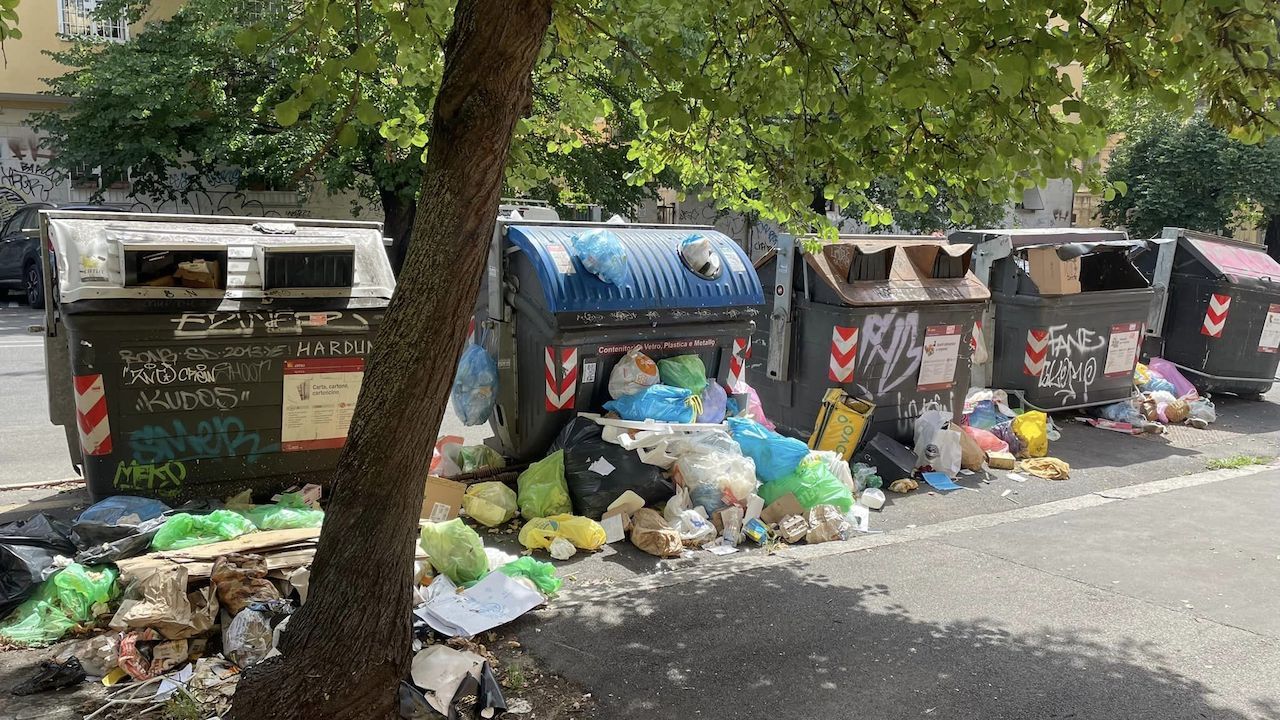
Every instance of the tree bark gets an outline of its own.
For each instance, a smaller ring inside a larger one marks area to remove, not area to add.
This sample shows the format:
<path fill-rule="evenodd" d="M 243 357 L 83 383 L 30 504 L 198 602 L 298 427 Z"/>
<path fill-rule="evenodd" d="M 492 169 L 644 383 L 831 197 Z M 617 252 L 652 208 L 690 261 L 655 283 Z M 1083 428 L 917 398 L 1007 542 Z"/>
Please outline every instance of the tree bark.
<path fill-rule="evenodd" d="M 384 232 L 392 241 L 389 256 L 393 271 L 398 278 L 404 263 L 411 240 L 417 208 L 417 201 L 412 197 L 406 197 L 398 190 L 381 189 L 379 193 L 384 215 Z"/>
<path fill-rule="evenodd" d="M 551 17 L 551 0 L 459 0 L 445 48 L 445 69 L 433 114 L 432 133 L 413 235 L 395 293 L 372 350 L 345 448 L 341 455 L 312 572 L 308 603 L 294 615 L 282 640 L 283 655 L 250 668 L 241 680 L 228 718 L 357 719 L 396 717 L 398 683 L 406 676 L 410 659 L 413 546 L 426 474 L 493 230 L 514 125 L 531 104 L 531 71 Z"/>

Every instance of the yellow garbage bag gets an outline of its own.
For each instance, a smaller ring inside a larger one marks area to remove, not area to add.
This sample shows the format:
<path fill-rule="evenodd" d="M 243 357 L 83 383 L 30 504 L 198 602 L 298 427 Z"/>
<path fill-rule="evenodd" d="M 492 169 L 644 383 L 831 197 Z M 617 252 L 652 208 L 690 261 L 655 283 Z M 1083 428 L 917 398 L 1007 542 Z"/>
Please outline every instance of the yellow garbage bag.
<path fill-rule="evenodd" d="M 600 524 L 589 518 L 567 514 L 560 514 L 548 517 L 533 519 L 524 524 L 519 534 L 519 541 L 526 548 L 532 550 L 549 548 L 552 541 L 558 537 L 566 539 L 579 549 L 593 551 L 602 547 L 606 541 L 606 532 Z"/>
<path fill-rule="evenodd" d="M 1023 443 L 1025 447 L 1022 455 L 1028 457 L 1043 457 L 1048 453 L 1047 417 L 1045 413 L 1038 411 L 1029 411 L 1012 420 L 1012 428 L 1015 434 Z"/>
<path fill-rule="evenodd" d="M 1140 362 L 1136 364 L 1134 372 L 1134 384 L 1141 388 L 1151 381 L 1152 376 L 1148 367 L 1144 364 Z"/>
<path fill-rule="evenodd" d="M 513 519 L 517 513 L 517 494 L 503 482 L 492 481 L 479 483 L 468 487 L 465 492 L 462 505 L 467 515 L 485 526 L 496 527 Z"/>

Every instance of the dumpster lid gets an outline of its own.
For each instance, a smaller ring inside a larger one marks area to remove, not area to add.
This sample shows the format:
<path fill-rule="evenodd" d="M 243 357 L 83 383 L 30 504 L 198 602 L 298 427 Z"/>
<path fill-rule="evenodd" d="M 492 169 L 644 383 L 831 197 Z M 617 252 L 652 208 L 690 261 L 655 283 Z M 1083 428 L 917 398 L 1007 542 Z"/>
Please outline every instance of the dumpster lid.
<path fill-rule="evenodd" d="M 948 236 L 949 242 L 958 243 L 979 244 L 1005 237 L 1009 238 L 1013 248 L 1018 249 L 1072 244 L 1095 246 L 1135 247 L 1144 244 L 1139 240 L 1130 240 L 1126 232 L 1100 228 L 1021 228 L 1019 229 L 983 229 L 955 231 Z"/>
<path fill-rule="evenodd" d="M 816 253 L 805 252 L 806 261 L 818 277 L 830 286 L 847 305 L 872 306 L 977 301 L 990 299 L 990 292 L 969 269 L 968 262 L 974 246 L 966 244 L 948 244 L 945 238 L 926 236 L 860 236 L 841 236 L 836 242 L 825 245 Z M 851 266 L 859 256 L 876 256 L 883 254 L 889 264 L 886 279 L 848 281 Z M 963 263 L 954 277 L 934 277 L 932 273 L 939 255 Z"/>
<path fill-rule="evenodd" d="M 574 313 L 586 311 L 626 311 L 763 305 L 763 292 L 760 282 L 745 253 L 733 240 L 712 228 L 670 226 L 650 227 L 593 223 L 566 223 L 554 225 L 512 224 L 505 228 L 510 243 L 528 256 L 540 281 L 548 305 L 554 313 Z M 609 229 L 620 239 L 626 250 L 630 276 L 627 283 L 620 287 L 604 281 L 586 270 L 573 248 L 573 237 L 584 230 Z M 723 271 L 714 279 L 702 278 L 685 264 L 679 253 L 681 242 L 692 235 L 700 235 L 708 239 L 722 262 Z"/>
<path fill-rule="evenodd" d="M 1275 290 L 1280 283 L 1280 264 L 1260 246 L 1249 244 L 1223 237 L 1182 230 L 1179 236 L 1179 245 L 1186 250 L 1197 260 L 1220 277 L 1224 277 L 1234 284 Z"/>
<path fill-rule="evenodd" d="M 239 299 L 333 297 L 389 299 L 396 284 L 384 249 L 381 224 L 370 222 L 135 213 L 68 211 L 42 212 L 57 267 L 57 288 L 61 302 L 106 298 L 216 298 Z M 294 287 L 263 290 L 261 270 L 265 254 L 276 251 L 324 253 L 344 249 L 353 255 L 350 286 L 308 288 Z M 224 263 L 225 288 L 213 287 L 198 288 L 129 284 L 126 271 L 127 255 L 132 252 L 152 253 L 167 251 L 189 255 L 208 253 L 210 262 Z"/>

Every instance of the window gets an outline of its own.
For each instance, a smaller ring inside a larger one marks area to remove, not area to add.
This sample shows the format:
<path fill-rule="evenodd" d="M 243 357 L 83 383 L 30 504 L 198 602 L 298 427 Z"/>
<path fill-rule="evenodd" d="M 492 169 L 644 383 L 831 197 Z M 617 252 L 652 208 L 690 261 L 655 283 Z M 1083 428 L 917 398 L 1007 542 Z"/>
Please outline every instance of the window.
<path fill-rule="evenodd" d="M 116 19 L 103 21 L 93 16 L 97 6 L 97 0 L 59 0 L 59 30 L 61 34 L 80 37 L 98 38 L 118 42 L 122 42 L 128 39 L 128 26 L 126 18 L 122 16 Z"/>
<path fill-rule="evenodd" d="M 18 233 L 22 224 L 22 217 L 26 210 L 20 209 L 6 221 L 2 230 L 0 230 L 0 236 L 7 237 Z"/>

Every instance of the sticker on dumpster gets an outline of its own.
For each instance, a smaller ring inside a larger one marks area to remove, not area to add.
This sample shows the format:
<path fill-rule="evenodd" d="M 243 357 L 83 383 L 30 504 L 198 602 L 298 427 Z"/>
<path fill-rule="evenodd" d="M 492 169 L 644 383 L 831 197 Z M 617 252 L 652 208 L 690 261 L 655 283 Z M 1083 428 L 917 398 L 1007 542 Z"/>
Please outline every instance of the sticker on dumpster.
<path fill-rule="evenodd" d="M 1140 340 L 1141 330 L 1139 323 L 1113 324 L 1111 331 L 1103 374 L 1107 377 L 1119 377 L 1132 374 Z"/>
<path fill-rule="evenodd" d="M 86 455 L 95 456 L 109 455 L 112 451 L 112 445 L 103 380 L 101 374 L 75 375 L 74 381 L 77 421 L 82 450 Z"/>
<path fill-rule="evenodd" d="M 1209 301 L 1207 311 L 1202 325 L 1201 334 L 1214 338 L 1221 338 L 1231 303 L 1231 296 L 1219 294 L 1212 294 Z"/>
<path fill-rule="evenodd" d="M 853 381 L 856 362 L 856 355 L 859 331 L 857 327 L 843 327 L 838 325 L 833 327 L 828 374 L 829 380 L 839 383 L 848 383 Z"/>
<path fill-rule="evenodd" d="M 570 255 L 566 248 L 562 245 L 556 242 L 549 242 L 546 247 L 559 273 L 564 274 L 575 274 L 575 268 Z"/>
<path fill-rule="evenodd" d="M 1269 353 L 1276 353 L 1280 347 L 1280 304 L 1270 304 L 1259 342 L 1259 351 Z"/>
<path fill-rule="evenodd" d="M 281 438 L 281 450 L 285 452 L 341 448 L 345 443 L 364 374 L 364 359 L 357 357 L 339 358 L 303 358 L 286 360 L 283 365 L 283 386 Z"/>
<path fill-rule="evenodd" d="M 638 348 L 641 352 L 648 353 L 667 351 L 674 351 L 693 350 L 717 347 L 718 341 L 714 338 L 692 338 L 686 339 L 639 342 L 598 346 L 595 353 L 601 356 L 625 354 L 634 348 Z"/>
<path fill-rule="evenodd" d="M 927 327 L 926 330 L 917 389 L 921 391 L 932 391 L 950 388 L 954 385 L 962 336 L 962 325 L 937 325 Z"/>
<path fill-rule="evenodd" d="M 582 382 L 585 384 L 595 383 L 597 372 L 597 364 L 594 360 L 589 362 L 584 362 L 582 368 Z"/>

